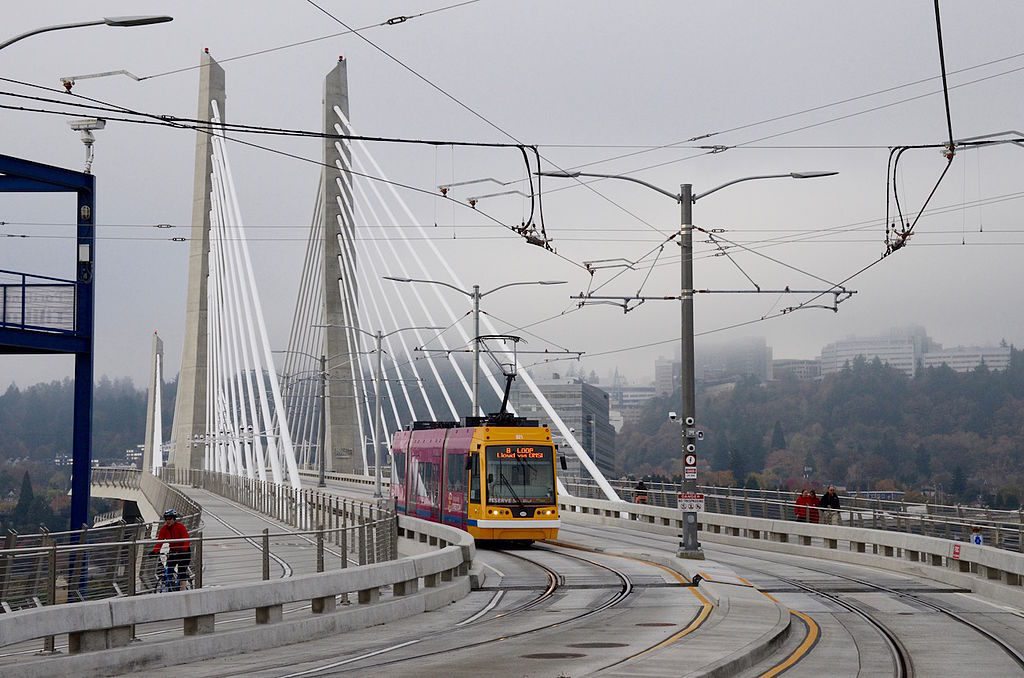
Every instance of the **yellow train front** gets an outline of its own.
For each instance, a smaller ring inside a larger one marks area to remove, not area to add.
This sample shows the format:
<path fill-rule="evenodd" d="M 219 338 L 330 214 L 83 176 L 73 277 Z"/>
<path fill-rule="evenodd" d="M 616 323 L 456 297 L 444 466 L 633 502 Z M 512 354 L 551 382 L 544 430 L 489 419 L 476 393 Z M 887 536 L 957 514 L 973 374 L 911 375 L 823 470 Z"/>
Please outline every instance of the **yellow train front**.
<path fill-rule="evenodd" d="M 399 512 L 466 530 L 479 541 L 513 541 L 526 542 L 557 538 L 559 524 L 556 482 L 556 454 L 549 429 L 533 420 L 505 416 L 498 418 L 468 418 L 464 426 L 457 422 L 415 422 L 395 434 L 392 443 L 392 473 L 391 492 Z"/>

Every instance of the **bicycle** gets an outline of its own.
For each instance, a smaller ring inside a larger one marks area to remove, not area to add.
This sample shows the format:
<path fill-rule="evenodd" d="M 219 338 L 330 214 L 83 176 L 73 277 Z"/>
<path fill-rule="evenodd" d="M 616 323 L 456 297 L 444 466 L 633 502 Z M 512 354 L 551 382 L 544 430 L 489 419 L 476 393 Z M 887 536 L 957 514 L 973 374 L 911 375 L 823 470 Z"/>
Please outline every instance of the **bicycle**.
<path fill-rule="evenodd" d="M 184 590 L 192 589 L 192 570 L 190 566 L 186 566 L 183 572 L 179 571 L 180 565 L 171 565 L 168 550 L 166 545 L 158 555 L 159 563 L 154 574 L 156 581 L 155 592 L 160 593 Z"/>

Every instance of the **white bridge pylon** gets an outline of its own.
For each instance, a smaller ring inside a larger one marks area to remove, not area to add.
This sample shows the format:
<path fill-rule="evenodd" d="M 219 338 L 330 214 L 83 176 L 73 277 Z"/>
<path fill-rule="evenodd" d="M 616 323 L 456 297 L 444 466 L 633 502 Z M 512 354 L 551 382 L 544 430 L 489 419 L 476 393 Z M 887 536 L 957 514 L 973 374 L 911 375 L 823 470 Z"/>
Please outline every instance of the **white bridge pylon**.
<path fill-rule="evenodd" d="M 209 258 L 207 356 L 207 433 L 202 443 L 205 447 L 204 465 L 206 469 L 265 480 L 268 466 L 273 483 L 289 483 L 297 489 L 301 484 L 287 419 L 279 416 L 284 410 L 241 213 L 232 176 L 217 101 L 211 101 L 213 130 L 210 249 Z"/>

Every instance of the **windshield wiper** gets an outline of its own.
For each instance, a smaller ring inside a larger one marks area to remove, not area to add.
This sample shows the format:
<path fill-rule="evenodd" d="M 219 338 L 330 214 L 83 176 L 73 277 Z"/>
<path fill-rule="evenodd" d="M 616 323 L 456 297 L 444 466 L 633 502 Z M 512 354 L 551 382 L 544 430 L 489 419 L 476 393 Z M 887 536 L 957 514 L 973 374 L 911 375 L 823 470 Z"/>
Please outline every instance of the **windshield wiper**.
<path fill-rule="evenodd" d="M 504 483 L 507 488 L 511 494 L 514 500 L 518 503 L 521 508 L 524 507 L 524 503 L 515 491 L 512 485 L 508 480 L 504 474 L 504 473 L 499 471 L 499 477 L 501 482 Z"/>

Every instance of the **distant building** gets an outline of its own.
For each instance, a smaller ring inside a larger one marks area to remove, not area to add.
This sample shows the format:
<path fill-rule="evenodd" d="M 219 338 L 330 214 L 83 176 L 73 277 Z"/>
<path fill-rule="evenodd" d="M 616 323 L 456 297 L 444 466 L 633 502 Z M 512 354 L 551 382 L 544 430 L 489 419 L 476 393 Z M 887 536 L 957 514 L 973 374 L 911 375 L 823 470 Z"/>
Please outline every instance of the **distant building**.
<path fill-rule="evenodd" d="M 597 387 L 577 379 L 564 379 L 555 373 L 550 379 L 537 379 L 537 386 L 567 427 L 575 429 L 574 436 L 602 472 L 608 477 L 614 476 L 615 440 L 616 432 L 609 420 L 610 403 L 609 394 Z M 533 393 L 515 381 L 510 394 L 510 402 L 519 416 L 534 418 L 548 424 L 557 443 L 564 447 L 558 431 L 553 425 Z M 575 455 L 567 454 L 567 475 L 587 475 Z"/>
<path fill-rule="evenodd" d="M 968 372 L 974 370 L 983 363 L 991 370 L 1005 370 L 1009 366 L 1011 351 L 1010 346 L 996 346 L 992 347 L 959 347 L 929 351 L 923 355 L 923 367 L 934 367 L 946 365 L 956 372 Z"/>
<path fill-rule="evenodd" d="M 773 378 L 779 380 L 792 377 L 799 381 L 812 381 L 821 377 L 821 362 L 817 359 L 778 359 L 772 361 L 773 371 Z"/>
<path fill-rule="evenodd" d="M 913 377 L 922 361 L 925 353 L 942 348 L 928 337 L 923 327 L 916 326 L 901 328 L 895 328 L 883 335 L 871 337 L 851 337 L 826 345 L 822 350 L 820 359 L 822 375 L 837 373 L 860 357 L 871 362 L 876 358 L 893 368 L 901 371 L 908 376 Z"/>
<path fill-rule="evenodd" d="M 649 401 L 657 395 L 655 386 L 618 386 L 612 388 L 610 403 L 612 418 L 619 420 L 612 422 L 618 432 L 625 423 L 634 424 L 638 422 L 644 407 Z"/>
<path fill-rule="evenodd" d="M 670 395 L 676 391 L 680 386 L 681 382 L 681 361 L 662 357 L 655 359 L 655 384 L 654 382 L 655 395 L 662 396 Z"/>
<path fill-rule="evenodd" d="M 764 337 L 751 337 L 710 345 L 701 344 L 695 348 L 694 364 L 695 382 L 712 384 L 734 381 L 744 377 L 752 376 L 762 381 L 770 381 L 773 377 L 772 348 L 767 345 Z M 659 357 L 655 362 L 655 394 L 661 396 L 670 395 L 681 386 L 681 361 Z"/>
<path fill-rule="evenodd" d="M 717 383 L 736 380 L 740 378 L 752 376 L 762 381 L 770 381 L 773 377 L 772 348 L 766 344 L 764 337 L 747 337 L 717 344 L 697 346 L 695 354 L 695 377 L 698 382 Z"/>

